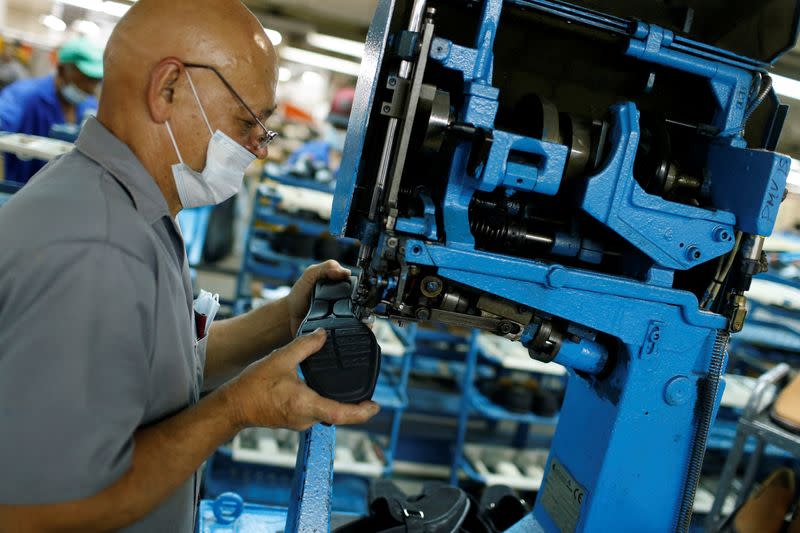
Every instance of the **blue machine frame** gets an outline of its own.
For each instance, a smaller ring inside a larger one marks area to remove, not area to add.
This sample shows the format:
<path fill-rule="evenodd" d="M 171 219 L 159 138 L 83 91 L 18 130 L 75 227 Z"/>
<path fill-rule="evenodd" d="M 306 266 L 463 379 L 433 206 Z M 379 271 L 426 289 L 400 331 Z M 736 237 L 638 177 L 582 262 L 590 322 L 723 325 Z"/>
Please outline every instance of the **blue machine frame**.
<path fill-rule="evenodd" d="M 652 24 L 608 15 L 564 2 L 543 0 L 484 0 L 473 48 L 436 35 L 436 14 L 419 0 L 406 10 L 400 0 L 380 0 L 370 31 L 337 185 L 331 233 L 361 239 L 363 263 L 379 271 L 379 260 L 395 253 L 401 272 L 384 287 L 398 309 L 407 279 L 415 269 L 434 273 L 442 280 L 519 305 L 570 324 L 569 333 L 552 359 L 569 368 L 569 383 L 535 510 L 511 531 L 687 531 L 708 436 L 724 387 L 725 351 L 730 330 L 737 330 L 742 315 L 709 310 L 697 302 L 702 297 L 675 286 L 675 275 L 713 261 L 721 264 L 739 254 L 758 261 L 764 236 L 771 234 L 789 170 L 789 158 L 766 150 L 749 148 L 742 132 L 751 115 L 769 92 L 757 98 L 767 63 L 705 44 Z M 493 85 L 494 49 L 504 11 L 510 7 L 540 13 L 577 26 L 602 30 L 625 39 L 627 58 L 705 79 L 714 98 L 703 183 L 710 205 L 692 205 L 649 192 L 635 179 L 634 167 L 642 134 L 639 108 L 630 100 L 610 107 L 606 156 L 581 184 L 577 209 L 621 238 L 646 260 L 646 273 L 639 278 L 589 268 L 600 262 L 604 250 L 590 239 L 567 232 L 554 235 L 549 259 L 518 257 L 477 247 L 470 219 L 470 206 L 476 193 L 499 191 L 556 197 L 564 188 L 569 148 L 558 142 L 495 129 L 501 91 Z M 455 145 L 440 203 L 423 198 L 424 217 L 403 216 L 390 193 L 398 184 L 427 64 L 435 64 L 464 81 L 456 121 L 476 131 L 491 132 L 493 143 L 478 166 L 471 159 L 476 143 L 464 139 Z M 364 161 L 382 157 L 370 212 L 357 209 L 355 195 L 368 184 Z M 543 321 L 532 321 L 515 333 L 512 328 L 500 332 L 529 346 L 542 333 Z M 380 102 L 379 92 L 404 80 L 408 88 L 399 105 Z M 383 153 L 365 150 L 366 139 L 377 131 L 387 139 Z M 403 58 L 398 72 L 385 77 L 385 64 L 393 52 Z M 319 428 L 312 430 L 304 451 L 311 462 Z M 307 508 L 319 514 L 323 490 Z M 397 52 L 410 40 L 419 54 Z M 408 33 L 396 34 L 396 28 L 408 22 Z M 558 257 L 579 259 L 582 264 L 558 261 Z M 376 123 L 391 116 L 385 130 Z M 309 470 L 300 459 L 297 468 Z"/>

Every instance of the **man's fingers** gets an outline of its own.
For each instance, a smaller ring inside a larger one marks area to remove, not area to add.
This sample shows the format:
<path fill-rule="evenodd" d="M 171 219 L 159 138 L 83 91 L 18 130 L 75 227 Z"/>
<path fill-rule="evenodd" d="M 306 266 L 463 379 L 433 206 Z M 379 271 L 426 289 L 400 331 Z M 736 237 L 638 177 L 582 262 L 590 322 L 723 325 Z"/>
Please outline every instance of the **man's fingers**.
<path fill-rule="evenodd" d="M 352 425 L 361 424 L 367 421 L 379 412 L 380 408 L 375 402 L 370 401 L 366 401 L 359 404 L 347 404 L 334 401 L 315 394 L 313 402 L 313 416 L 322 422 L 333 425 Z"/>
<path fill-rule="evenodd" d="M 309 281 L 313 284 L 320 280 L 326 279 L 339 280 L 343 280 L 348 279 L 351 274 L 351 271 L 342 267 L 336 260 L 328 260 L 323 263 L 310 267 L 306 272 L 310 277 Z"/>
<path fill-rule="evenodd" d="M 308 357 L 316 353 L 324 346 L 327 336 L 327 332 L 321 328 L 317 328 L 314 332 L 297 338 L 287 345 L 276 352 L 277 357 L 286 365 L 287 369 L 293 369 Z"/>

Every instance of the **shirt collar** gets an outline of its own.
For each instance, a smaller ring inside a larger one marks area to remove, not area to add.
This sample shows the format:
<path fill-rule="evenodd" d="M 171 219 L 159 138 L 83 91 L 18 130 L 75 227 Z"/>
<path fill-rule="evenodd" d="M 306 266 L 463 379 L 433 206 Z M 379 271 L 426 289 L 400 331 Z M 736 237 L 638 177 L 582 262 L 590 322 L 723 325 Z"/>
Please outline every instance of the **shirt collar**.
<path fill-rule="evenodd" d="M 164 216 L 171 217 L 166 201 L 154 178 L 150 175 L 130 148 L 107 129 L 94 117 L 90 117 L 85 123 L 76 142 L 76 149 L 96 162 L 113 175 L 128 192 L 133 199 L 136 208 L 151 224 Z"/>

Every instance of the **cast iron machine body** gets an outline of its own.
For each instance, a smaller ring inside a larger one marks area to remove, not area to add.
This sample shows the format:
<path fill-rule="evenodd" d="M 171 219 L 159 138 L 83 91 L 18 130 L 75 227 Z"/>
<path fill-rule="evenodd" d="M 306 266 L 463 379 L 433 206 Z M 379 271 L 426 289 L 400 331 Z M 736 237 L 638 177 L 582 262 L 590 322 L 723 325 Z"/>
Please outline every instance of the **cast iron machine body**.
<path fill-rule="evenodd" d="M 749 279 L 763 268 L 761 245 L 772 230 L 785 187 L 791 160 L 774 152 L 786 109 L 777 102 L 766 67 L 795 42 L 797 3 L 689 2 L 682 8 L 655 2 L 586 1 L 579 4 L 541 0 L 381 0 L 370 31 L 334 201 L 331 232 L 361 240 L 360 277 L 354 301 L 363 319 L 374 313 L 404 322 L 436 322 L 479 328 L 522 342 L 537 360 L 561 362 L 570 372 L 569 384 L 534 513 L 516 527 L 520 531 L 686 531 L 709 429 L 722 393 L 727 338 L 743 326 Z M 758 28 L 784 20 L 763 39 Z"/>

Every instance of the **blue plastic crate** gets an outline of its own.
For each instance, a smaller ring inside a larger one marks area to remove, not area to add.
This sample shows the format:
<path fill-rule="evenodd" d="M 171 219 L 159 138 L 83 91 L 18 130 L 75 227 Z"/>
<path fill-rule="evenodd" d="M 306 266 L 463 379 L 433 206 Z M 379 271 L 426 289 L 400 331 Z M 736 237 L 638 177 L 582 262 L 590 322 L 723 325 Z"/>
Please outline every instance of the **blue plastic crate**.
<path fill-rule="evenodd" d="M 294 470 L 290 469 L 238 462 L 232 459 L 228 450 L 220 449 L 207 461 L 203 483 L 203 493 L 205 498 L 215 498 L 227 492 L 237 492 L 245 501 L 271 506 L 288 507 Z M 357 475 L 335 473 L 332 506 L 334 512 L 362 514 L 367 513 L 367 495 L 370 481 Z"/>
<path fill-rule="evenodd" d="M 237 493 L 225 493 L 213 500 L 201 500 L 198 511 L 197 528 L 197 533 L 276 533 L 284 531 L 287 517 L 287 508 L 246 503 Z M 335 513 L 330 520 L 333 528 L 356 519 L 360 516 L 352 513 Z"/>

